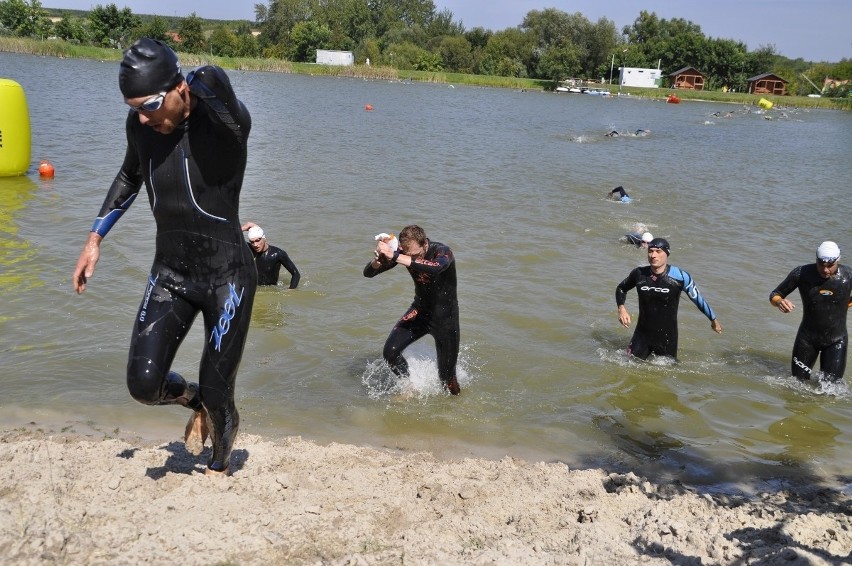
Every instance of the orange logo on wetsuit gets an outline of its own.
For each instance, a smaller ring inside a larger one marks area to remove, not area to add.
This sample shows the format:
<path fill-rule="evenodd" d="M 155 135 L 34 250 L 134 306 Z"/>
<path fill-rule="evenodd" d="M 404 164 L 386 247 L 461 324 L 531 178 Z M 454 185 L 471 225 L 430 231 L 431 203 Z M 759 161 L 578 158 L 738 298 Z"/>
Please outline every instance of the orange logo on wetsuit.
<path fill-rule="evenodd" d="M 401 319 L 403 321 L 407 321 L 412 319 L 416 317 L 419 311 L 415 308 L 413 308 L 404 315 Z"/>

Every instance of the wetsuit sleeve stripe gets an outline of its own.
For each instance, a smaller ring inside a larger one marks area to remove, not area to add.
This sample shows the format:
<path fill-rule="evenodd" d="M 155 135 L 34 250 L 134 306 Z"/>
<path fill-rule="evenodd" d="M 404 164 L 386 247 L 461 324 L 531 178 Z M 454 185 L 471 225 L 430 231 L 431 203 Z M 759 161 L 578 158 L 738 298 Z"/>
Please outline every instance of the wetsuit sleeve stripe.
<path fill-rule="evenodd" d="M 106 236 L 106 235 L 118 220 L 126 211 L 135 199 L 138 193 L 135 193 L 130 196 L 116 208 L 113 209 L 104 216 L 98 216 L 94 222 L 91 231 L 97 233 L 102 237 Z"/>
<path fill-rule="evenodd" d="M 673 266 L 669 275 L 681 281 L 685 292 L 690 299 L 711 321 L 716 319 L 715 312 L 704 299 L 694 282 L 691 276 L 685 271 Z"/>
<path fill-rule="evenodd" d="M 128 138 L 128 145 L 123 164 L 118 174 L 111 185 L 100 211 L 93 224 L 91 231 L 98 233 L 101 237 L 105 236 L 119 219 L 133 203 L 142 185 L 143 179 L 136 149 L 129 135 Z M 128 125 L 131 120 L 136 120 L 134 111 L 128 118 Z"/>

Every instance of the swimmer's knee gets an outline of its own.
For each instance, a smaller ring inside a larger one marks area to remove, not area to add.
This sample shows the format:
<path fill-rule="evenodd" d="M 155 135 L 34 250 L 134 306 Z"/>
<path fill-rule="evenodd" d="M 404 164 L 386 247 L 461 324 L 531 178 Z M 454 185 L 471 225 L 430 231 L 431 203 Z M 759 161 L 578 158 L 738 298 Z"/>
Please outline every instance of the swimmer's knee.
<path fill-rule="evenodd" d="M 157 404 L 160 400 L 161 396 L 161 388 L 164 377 L 162 373 L 151 360 L 143 359 L 135 359 L 128 362 L 127 375 L 127 385 L 130 395 L 138 402 L 149 405 Z"/>

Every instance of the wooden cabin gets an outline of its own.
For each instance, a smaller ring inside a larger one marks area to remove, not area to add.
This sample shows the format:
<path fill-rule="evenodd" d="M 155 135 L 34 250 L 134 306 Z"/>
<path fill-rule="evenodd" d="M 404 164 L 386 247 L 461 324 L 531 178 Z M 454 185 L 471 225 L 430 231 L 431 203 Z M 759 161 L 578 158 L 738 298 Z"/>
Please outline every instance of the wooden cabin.
<path fill-rule="evenodd" d="M 777 75 L 770 73 L 764 73 L 747 79 L 748 83 L 748 92 L 752 94 L 758 94 L 787 95 L 786 87 L 787 81 Z"/>
<path fill-rule="evenodd" d="M 685 67 L 668 75 L 671 81 L 672 88 L 694 90 L 703 90 L 706 76 L 692 67 Z"/>

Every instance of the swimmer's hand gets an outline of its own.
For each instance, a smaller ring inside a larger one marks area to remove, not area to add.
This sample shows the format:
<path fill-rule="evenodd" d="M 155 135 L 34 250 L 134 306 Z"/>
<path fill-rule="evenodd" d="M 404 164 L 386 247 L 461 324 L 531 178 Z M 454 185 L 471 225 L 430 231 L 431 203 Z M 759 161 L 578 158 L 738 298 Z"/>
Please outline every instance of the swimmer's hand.
<path fill-rule="evenodd" d="M 618 308 L 619 319 L 619 323 L 625 328 L 629 328 L 632 320 L 630 315 L 624 305 L 620 305 Z"/>
<path fill-rule="evenodd" d="M 771 300 L 772 304 L 778 308 L 781 312 L 785 313 L 789 313 L 795 309 L 795 304 L 785 298 L 781 298 L 780 295 L 775 295 Z"/>
<path fill-rule="evenodd" d="M 88 238 L 78 259 L 72 279 L 73 286 L 76 293 L 80 294 L 85 291 L 87 280 L 92 277 L 97 263 L 99 259 L 99 247 L 103 238 L 95 232 L 90 232 Z"/>
<path fill-rule="evenodd" d="M 721 334 L 723 329 L 722 330 L 722 326 L 719 322 L 718 319 L 715 319 L 711 321 L 711 329 L 717 333 L 717 334 Z"/>

